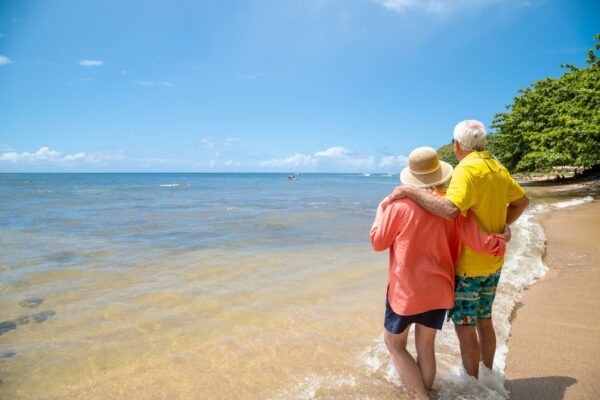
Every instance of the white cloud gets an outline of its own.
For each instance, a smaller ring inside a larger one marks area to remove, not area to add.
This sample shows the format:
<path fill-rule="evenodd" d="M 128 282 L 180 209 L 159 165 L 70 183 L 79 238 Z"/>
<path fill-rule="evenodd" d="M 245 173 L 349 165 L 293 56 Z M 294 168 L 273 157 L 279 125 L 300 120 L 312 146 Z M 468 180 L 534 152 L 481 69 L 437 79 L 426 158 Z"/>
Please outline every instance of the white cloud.
<path fill-rule="evenodd" d="M 379 3 L 384 7 L 390 10 L 403 14 L 412 10 L 420 11 L 431 14 L 444 14 L 464 8 L 472 8 L 502 1 L 503 0 L 373 0 Z"/>
<path fill-rule="evenodd" d="M 408 159 L 406 156 L 402 155 L 397 155 L 399 156 L 384 156 L 381 161 L 380 160 L 379 166 L 384 167 L 403 167 L 407 165 Z"/>
<path fill-rule="evenodd" d="M 340 164 L 345 166 L 360 167 L 372 167 L 375 163 L 374 157 L 368 156 L 353 155 L 345 148 L 341 146 L 335 146 L 331 147 L 324 151 L 319 151 L 314 154 L 314 157 L 322 159 L 328 159 L 335 163 Z"/>
<path fill-rule="evenodd" d="M 318 166 L 340 168 L 348 167 L 355 168 L 372 168 L 375 164 L 375 159 L 371 156 L 366 156 L 354 155 L 344 147 L 340 146 L 334 146 L 322 151 L 318 151 L 311 155 L 299 153 L 289 157 L 280 159 L 273 159 L 264 161 L 258 164 L 264 167 L 313 167 Z"/>
<path fill-rule="evenodd" d="M 11 63 L 13 62 L 7 57 L 3 55 L 0 55 L 0 66 Z"/>
<path fill-rule="evenodd" d="M 99 152 L 88 154 L 81 152 L 63 155 L 63 153 L 55 150 L 52 150 L 48 147 L 41 147 L 37 152 L 33 153 L 26 152 L 18 153 L 13 151 L 9 152 L 5 152 L 0 155 L 0 161 L 6 161 L 15 163 L 22 162 L 37 162 L 60 163 L 67 163 L 77 161 L 81 161 L 95 163 L 111 160 L 118 160 L 126 158 L 125 151 L 121 149 L 110 152 L 103 153 Z"/>
<path fill-rule="evenodd" d="M 233 138 L 227 138 L 225 141 L 225 145 L 227 145 L 227 146 L 239 141 L 241 140 L 239 138 L 235 138 L 231 137 Z"/>
<path fill-rule="evenodd" d="M 103 61 L 99 60 L 91 60 L 85 59 L 87 60 L 80 60 L 79 63 L 80 66 L 89 67 L 94 67 L 101 66 L 103 65 Z"/>
<path fill-rule="evenodd" d="M 172 88 L 176 86 L 174 83 L 170 82 L 166 81 L 168 82 L 160 82 L 160 85 L 166 87 L 170 87 Z"/>
<path fill-rule="evenodd" d="M 74 161 L 84 159 L 86 155 L 82 152 L 78 153 L 70 155 L 66 155 L 63 159 L 65 161 Z"/>
<path fill-rule="evenodd" d="M 314 155 L 316 157 L 325 157 L 338 158 L 346 156 L 348 152 L 344 147 L 339 146 L 335 146 L 327 149 L 328 150 L 316 152 Z"/>
<path fill-rule="evenodd" d="M 261 166 L 268 167 L 296 167 L 315 166 L 317 163 L 317 159 L 309 155 L 299 153 L 292 156 L 282 159 L 273 159 L 264 161 L 258 164 Z"/>
<path fill-rule="evenodd" d="M 14 162 L 23 161 L 62 161 L 62 158 L 59 152 L 52 150 L 47 147 L 41 147 L 37 152 L 33 153 L 25 152 L 21 153 L 13 152 L 6 152 L 1 155 L 0 158 L 1 161 L 10 161 Z"/>
<path fill-rule="evenodd" d="M 201 139 L 200 143 L 203 148 L 209 149 L 213 149 L 214 147 L 214 142 L 211 141 L 211 140 L 204 138 L 202 139 Z"/>

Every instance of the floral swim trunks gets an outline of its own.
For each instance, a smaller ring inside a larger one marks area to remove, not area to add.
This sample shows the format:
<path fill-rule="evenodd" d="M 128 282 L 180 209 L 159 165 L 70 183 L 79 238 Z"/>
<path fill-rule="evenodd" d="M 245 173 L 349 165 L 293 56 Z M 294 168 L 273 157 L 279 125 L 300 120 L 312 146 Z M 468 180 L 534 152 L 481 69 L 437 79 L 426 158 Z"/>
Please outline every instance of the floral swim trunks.
<path fill-rule="evenodd" d="M 461 276 L 455 276 L 455 304 L 449 313 L 448 318 L 452 320 L 455 325 L 470 326 L 475 326 L 478 319 L 491 319 L 492 307 L 501 273 L 501 269 L 494 273 L 486 276 L 475 277 Z"/>

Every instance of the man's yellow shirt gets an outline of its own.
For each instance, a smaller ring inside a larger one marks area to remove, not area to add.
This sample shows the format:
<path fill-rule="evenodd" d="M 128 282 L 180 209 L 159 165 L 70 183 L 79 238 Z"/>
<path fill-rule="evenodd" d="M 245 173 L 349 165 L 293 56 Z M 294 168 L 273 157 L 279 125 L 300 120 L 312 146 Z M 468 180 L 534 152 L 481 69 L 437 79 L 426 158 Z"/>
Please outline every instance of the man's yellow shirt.
<path fill-rule="evenodd" d="M 449 187 L 445 197 L 458 207 L 464 215 L 470 208 L 475 215 L 479 226 L 482 231 L 492 233 L 502 233 L 506 220 L 508 203 L 519 199 L 524 196 L 525 192 L 502 165 L 486 151 L 477 152 L 473 151 L 468 155 L 455 167 Z M 502 267 L 505 258 L 485 255 L 476 252 L 467 246 L 463 245 L 460 257 L 455 270 L 456 275 L 466 275 L 470 277 L 490 275 Z"/>

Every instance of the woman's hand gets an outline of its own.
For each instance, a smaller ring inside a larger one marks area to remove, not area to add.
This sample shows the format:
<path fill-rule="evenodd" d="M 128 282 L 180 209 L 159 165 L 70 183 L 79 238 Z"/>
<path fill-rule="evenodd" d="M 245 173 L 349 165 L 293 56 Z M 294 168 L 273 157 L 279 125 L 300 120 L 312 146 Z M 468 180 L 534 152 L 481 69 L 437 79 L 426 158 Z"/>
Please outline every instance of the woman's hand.
<path fill-rule="evenodd" d="M 509 242 L 511 238 L 511 230 L 508 224 L 507 223 L 504 227 L 504 230 L 502 234 L 507 242 Z"/>

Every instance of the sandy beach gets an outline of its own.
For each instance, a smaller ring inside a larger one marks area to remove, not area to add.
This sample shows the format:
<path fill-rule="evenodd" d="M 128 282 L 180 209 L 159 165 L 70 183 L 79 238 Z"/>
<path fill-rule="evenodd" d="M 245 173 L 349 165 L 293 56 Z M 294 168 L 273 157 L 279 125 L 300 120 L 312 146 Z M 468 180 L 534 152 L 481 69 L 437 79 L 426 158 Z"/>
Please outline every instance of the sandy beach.
<path fill-rule="evenodd" d="M 544 261 L 549 269 L 547 275 L 528 290 L 521 304 L 513 314 L 512 328 L 506 367 L 506 387 L 511 393 L 511 399 L 600 399 L 600 288 L 600 255 L 598 241 L 600 237 L 600 201 L 596 201 L 584 205 L 550 212 L 540 218 L 547 237 L 547 246 Z"/>

